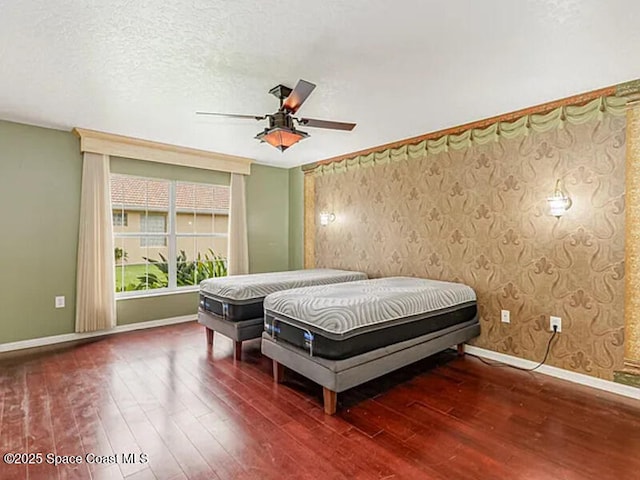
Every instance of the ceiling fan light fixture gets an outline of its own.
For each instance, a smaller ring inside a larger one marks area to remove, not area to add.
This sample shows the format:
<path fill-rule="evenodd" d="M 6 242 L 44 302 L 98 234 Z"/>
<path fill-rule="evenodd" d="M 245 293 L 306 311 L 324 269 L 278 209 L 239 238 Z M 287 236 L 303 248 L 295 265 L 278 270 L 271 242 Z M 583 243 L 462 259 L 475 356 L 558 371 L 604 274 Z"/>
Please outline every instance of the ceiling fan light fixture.
<path fill-rule="evenodd" d="M 333 130 L 351 131 L 357 125 L 353 123 L 339 122 L 307 118 L 299 118 L 293 117 L 317 86 L 313 83 L 300 79 L 294 89 L 279 84 L 268 92 L 279 98 L 280 105 L 278 110 L 271 114 L 262 115 L 228 114 L 213 112 L 195 112 L 199 115 L 220 116 L 224 117 L 261 120 L 268 119 L 270 126 L 257 134 L 255 138 L 267 143 L 283 152 L 288 148 L 305 138 L 310 137 L 307 133 L 296 129 L 296 125 L 305 125 L 312 128 L 319 128 Z"/>
<path fill-rule="evenodd" d="M 270 127 L 257 134 L 255 138 L 261 141 L 269 144 L 283 152 L 285 150 L 305 138 L 309 136 L 306 132 L 301 131 L 284 127 Z"/>

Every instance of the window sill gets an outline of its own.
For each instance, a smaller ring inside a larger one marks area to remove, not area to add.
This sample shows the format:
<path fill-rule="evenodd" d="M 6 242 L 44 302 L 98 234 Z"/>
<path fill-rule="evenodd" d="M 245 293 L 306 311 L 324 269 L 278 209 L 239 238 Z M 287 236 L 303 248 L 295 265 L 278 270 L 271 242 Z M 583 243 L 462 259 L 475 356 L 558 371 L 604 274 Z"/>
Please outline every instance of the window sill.
<path fill-rule="evenodd" d="M 127 293 L 116 293 L 116 301 L 138 299 L 143 298 L 147 298 L 167 296 L 191 293 L 199 292 L 199 286 L 194 286 L 192 287 L 186 287 L 179 289 L 171 289 L 173 290 L 166 289 L 141 293 L 125 292 Z"/>

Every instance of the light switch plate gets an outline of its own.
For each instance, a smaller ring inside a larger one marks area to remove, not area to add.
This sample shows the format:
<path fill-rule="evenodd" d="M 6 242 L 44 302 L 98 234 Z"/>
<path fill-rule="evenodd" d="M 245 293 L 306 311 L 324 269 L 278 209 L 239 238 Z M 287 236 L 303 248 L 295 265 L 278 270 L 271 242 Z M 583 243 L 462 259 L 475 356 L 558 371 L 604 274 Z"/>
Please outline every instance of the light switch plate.
<path fill-rule="evenodd" d="M 501 310 L 501 322 L 504 323 L 510 323 L 510 311 L 508 310 Z"/>

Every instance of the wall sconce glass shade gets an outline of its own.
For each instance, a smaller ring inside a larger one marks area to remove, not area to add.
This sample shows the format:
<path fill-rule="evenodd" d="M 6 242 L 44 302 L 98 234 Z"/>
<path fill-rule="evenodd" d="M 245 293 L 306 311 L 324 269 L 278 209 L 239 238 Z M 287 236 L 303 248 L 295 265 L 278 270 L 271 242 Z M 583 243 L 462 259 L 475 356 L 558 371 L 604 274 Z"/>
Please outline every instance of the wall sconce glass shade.
<path fill-rule="evenodd" d="M 571 199 L 561 190 L 560 185 L 560 179 L 556 183 L 555 191 L 553 195 L 547 198 L 550 210 L 550 214 L 558 218 L 561 216 L 571 207 L 572 203 Z"/>
<path fill-rule="evenodd" d="M 321 212 L 320 215 L 320 223 L 322 226 L 326 226 L 330 223 L 336 220 L 334 219 L 336 218 L 334 213 L 325 212 Z"/>

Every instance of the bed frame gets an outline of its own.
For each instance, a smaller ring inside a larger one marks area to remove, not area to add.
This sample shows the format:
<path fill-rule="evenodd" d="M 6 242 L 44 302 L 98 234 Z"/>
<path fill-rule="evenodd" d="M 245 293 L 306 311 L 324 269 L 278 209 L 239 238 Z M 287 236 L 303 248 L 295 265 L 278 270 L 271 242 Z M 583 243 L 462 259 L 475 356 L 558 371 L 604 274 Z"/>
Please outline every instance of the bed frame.
<path fill-rule="evenodd" d="M 335 414 L 337 407 L 337 394 L 456 345 L 459 356 L 464 354 L 464 343 L 481 334 L 477 315 L 473 320 L 451 327 L 342 360 L 329 360 L 324 358 L 311 356 L 308 352 L 284 342 L 278 342 L 273 333 L 263 332 L 261 348 L 263 354 L 272 359 L 274 382 L 281 383 L 285 372 L 285 367 L 289 368 L 321 385 L 323 389 L 324 412 L 329 415 Z"/>
<path fill-rule="evenodd" d="M 198 317 L 198 322 L 205 327 L 207 343 L 211 347 L 213 344 L 214 332 L 217 332 L 233 340 L 233 353 L 236 360 L 241 360 L 242 345 L 242 341 L 259 338 L 264 329 L 264 321 L 263 317 L 239 321 L 230 321 L 210 312 L 199 308 Z"/>

